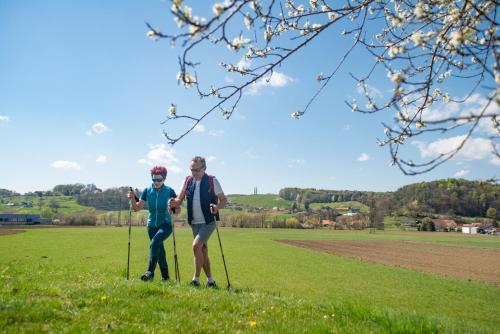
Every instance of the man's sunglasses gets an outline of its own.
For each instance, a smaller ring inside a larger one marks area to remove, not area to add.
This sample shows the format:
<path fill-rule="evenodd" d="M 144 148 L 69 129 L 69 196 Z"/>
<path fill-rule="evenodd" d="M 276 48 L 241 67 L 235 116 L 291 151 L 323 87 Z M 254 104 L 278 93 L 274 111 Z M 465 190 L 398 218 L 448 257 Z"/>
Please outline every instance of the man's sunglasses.
<path fill-rule="evenodd" d="M 156 183 L 160 183 L 161 182 L 165 180 L 162 178 L 153 178 L 152 181 Z"/>
<path fill-rule="evenodd" d="M 193 172 L 198 172 L 202 170 L 204 168 L 202 167 L 200 168 L 192 168 L 190 169 L 192 173 Z"/>

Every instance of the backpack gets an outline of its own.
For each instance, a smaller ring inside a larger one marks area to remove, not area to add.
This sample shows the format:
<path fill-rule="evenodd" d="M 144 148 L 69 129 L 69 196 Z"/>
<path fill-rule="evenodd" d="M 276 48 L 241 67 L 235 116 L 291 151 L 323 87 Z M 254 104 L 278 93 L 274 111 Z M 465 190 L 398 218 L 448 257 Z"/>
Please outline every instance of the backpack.
<path fill-rule="evenodd" d="M 214 193 L 214 176 L 210 175 L 207 174 L 207 175 L 209 179 L 209 192 Z M 186 192 L 187 188 L 187 187 L 191 182 L 193 180 L 193 176 L 191 175 L 189 176 L 187 176 L 185 182 L 183 186 L 183 191 Z"/>

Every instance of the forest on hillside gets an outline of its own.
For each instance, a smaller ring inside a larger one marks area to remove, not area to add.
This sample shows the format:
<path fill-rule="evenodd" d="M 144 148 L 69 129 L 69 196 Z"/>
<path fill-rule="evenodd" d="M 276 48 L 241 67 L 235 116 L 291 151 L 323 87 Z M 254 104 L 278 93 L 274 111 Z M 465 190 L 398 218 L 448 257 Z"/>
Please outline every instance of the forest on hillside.
<path fill-rule="evenodd" d="M 488 181 L 470 181 L 463 179 L 444 179 L 428 182 L 422 182 L 404 186 L 393 192 L 378 192 L 343 190 L 325 190 L 308 188 L 304 189 L 298 188 L 284 188 L 279 191 L 279 196 L 284 199 L 295 201 L 307 208 L 310 203 L 326 203 L 352 201 L 358 201 L 371 207 L 374 202 L 379 203 L 383 202 L 387 211 L 413 216 L 429 213 L 455 215 L 474 217 L 486 217 L 489 208 L 493 208 L 500 213 L 500 184 Z"/>

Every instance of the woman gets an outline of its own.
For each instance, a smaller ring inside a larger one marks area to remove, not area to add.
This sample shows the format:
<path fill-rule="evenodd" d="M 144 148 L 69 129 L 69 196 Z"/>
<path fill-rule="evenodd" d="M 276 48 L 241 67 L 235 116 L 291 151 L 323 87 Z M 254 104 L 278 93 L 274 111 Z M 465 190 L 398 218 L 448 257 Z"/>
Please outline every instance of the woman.
<path fill-rule="evenodd" d="M 147 227 L 148 234 L 151 241 L 147 271 L 140 277 L 144 281 L 149 281 L 153 279 L 157 262 L 158 263 L 163 281 L 169 280 L 169 275 L 164 246 L 164 241 L 169 237 L 172 232 L 172 219 L 168 209 L 170 199 L 176 197 L 175 191 L 164 184 L 167 173 L 166 167 L 156 166 L 151 169 L 152 185 L 144 190 L 138 202 L 136 202 L 134 192 L 130 191 L 128 195 L 132 209 L 139 212 L 147 200 L 149 212 Z"/>

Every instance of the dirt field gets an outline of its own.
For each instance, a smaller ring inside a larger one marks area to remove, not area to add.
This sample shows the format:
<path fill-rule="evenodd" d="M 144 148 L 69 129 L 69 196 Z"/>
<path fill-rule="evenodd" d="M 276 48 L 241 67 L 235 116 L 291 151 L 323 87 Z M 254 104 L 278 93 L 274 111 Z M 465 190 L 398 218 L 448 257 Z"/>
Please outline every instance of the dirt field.
<path fill-rule="evenodd" d="M 292 245 L 357 259 L 392 266 L 396 266 L 419 271 L 457 277 L 489 283 L 500 286 L 500 249 L 484 249 L 443 245 L 425 242 L 380 240 L 376 241 L 355 241 L 343 240 L 339 241 L 325 240 L 318 241 L 298 240 L 277 240 L 281 242 Z"/>
<path fill-rule="evenodd" d="M 0 230 L 0 236 L 3 235 L 14 234 L 24 232 L 24 230 L 20 229 L 7 228 L 1 227 Z"/>

